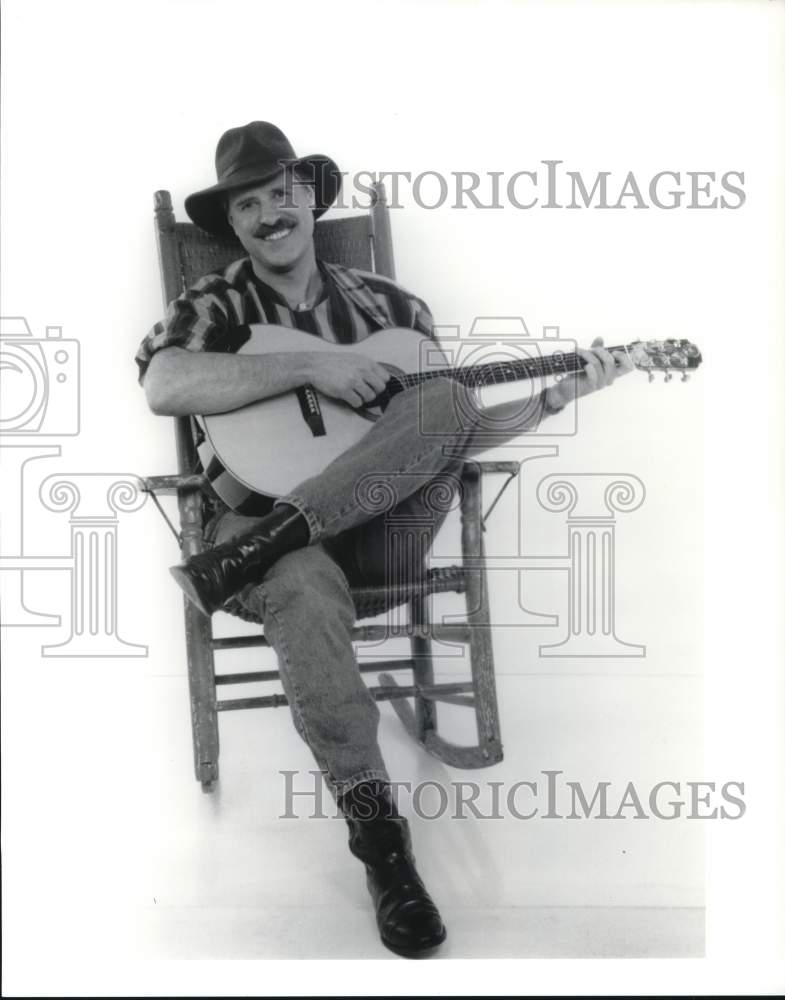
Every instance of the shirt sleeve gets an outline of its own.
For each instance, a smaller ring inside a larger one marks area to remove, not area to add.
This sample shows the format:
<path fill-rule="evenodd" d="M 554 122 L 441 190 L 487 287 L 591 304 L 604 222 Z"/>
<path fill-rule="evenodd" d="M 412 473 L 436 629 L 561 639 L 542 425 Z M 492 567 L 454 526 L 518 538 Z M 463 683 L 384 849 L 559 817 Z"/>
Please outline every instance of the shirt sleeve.
<path fill-rule="evenodd" d="M 165 319 L 155 324 L 141 343 L 134 358 L 139 369 L 138 379 L 141 384 L 153 355 L 161 349 L 174 346 L 195 351 L 209 350 L 211 345 L 219 342 L 230 326 L 230 321 L 226 305 L 216 294 L 196 288 L 187 291 L 170 304 Z"/>

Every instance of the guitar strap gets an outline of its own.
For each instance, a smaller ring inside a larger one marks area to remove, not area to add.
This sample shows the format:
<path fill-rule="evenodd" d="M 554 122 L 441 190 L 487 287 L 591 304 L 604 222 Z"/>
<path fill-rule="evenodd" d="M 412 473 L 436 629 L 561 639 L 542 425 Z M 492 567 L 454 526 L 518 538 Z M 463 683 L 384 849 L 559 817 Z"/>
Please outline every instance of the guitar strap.
<path fill-rule="evenodd" d="M 205 441 L 205 433 L 202 425 L 197 415 L 191 415 L 190 419 L 192 436 L 195 448 L 198 450 L 199 446 Z"/>

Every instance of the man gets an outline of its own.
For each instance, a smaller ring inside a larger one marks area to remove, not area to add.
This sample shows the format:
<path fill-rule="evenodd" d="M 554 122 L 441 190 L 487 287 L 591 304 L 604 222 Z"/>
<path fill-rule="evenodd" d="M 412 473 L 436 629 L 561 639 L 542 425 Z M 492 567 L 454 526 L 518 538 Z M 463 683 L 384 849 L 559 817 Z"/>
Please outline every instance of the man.
<path fill-rule="evenodd" d="M 370 471 L 398 490 L 398 506 L 417 511 L 427 484 L 472 451 L 473 433 L 484 424 L 497 430 L 506 407 L 456 406 L 454 396 L 467 391 L 440 377 L 394 396 L 364 438 L 315 476 L 297 486 L 261 520 L 226 511 L 211 523 L 209 536 L 215 547 L 171 570 L 188 597 L 208 615 L 233 596 L 264 621 L 265 634 L 276 651 L 295 726 L 310 747 L 349 826 L 349 849 L 364 863 L 382 942 L 397 953 L 413 957 L 429 953 L 445 939 L 445 927 L 415 868 L 407 821 L 397 813 L 376 736 L 379 712 L 359 673 L 350 638 L 355 615 L 348 586 L 385 581 L 383 525 L 356 490 L 358 481 Z M 286 136 L 270 123 L 254 122 L 223 134 L 216 151 L 217 183 L 185 200 L 190 219 L 213 235 L 232 229 L 249 255 L 219 275 L 208 275 L 171 305 L 165 322 L 157 324 L 140 346 L 137 360 L 150 408 L 159 415 L 220 413 L 306 385 L 356 408 L 379 397 L 390 377 L 383 366 L 358 354 L 320 351 L 318 337 L 338 342 L 359 341 L 384 328 L 407 327 L 432 336 L 433 320 L 425 303 L 387 279 L 317 261 L 313 241 L 314 223 L 338 195 L 341 175 L 333 161 L 323 156 L 297 158 Z M 580 351 L 586 369 L 541 392 L 540 408 L 506 435 L 515 436 L 583 394 L 606 385 L 631 367 L 623 353 L 615 358 L 598 341 L 592 351 Z M 315 333 L 313 352 L 255 355 L 231 353 L 238 329 L 250 323 L 272 323 Z"/>

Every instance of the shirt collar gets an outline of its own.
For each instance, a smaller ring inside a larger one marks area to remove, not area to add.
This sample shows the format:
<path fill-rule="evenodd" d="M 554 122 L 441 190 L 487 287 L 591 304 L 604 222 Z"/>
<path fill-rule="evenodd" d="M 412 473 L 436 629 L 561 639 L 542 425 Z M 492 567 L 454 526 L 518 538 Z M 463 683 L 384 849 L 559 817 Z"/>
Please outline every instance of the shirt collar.
<path fill-rule="evenodd" d="M 324 289 L 316 305 L 328 295 L 328 282 L 332 282 L 343 295 L 347 298 L 374 324 L 382 330 L 394 325 L 392 318 L 383 308 L 357 272 L 333 263 L 317 260 L 317 264 L 322 274 Z M 287 308 L 291 308 L 282 296 L 273 288 L 259 278 L 254 269 L 251 259 L 247 256 L 246 263 L 248 279 L 260 287 L 264 294 Z"/>
<path fill-rule="evenodd" d="M 277 290 L 262 280 L 256 273 L 254 269 L 252 259 L 246 257 L 248 279 L 255 284 L 264 296 L 292 311 L 296 311 Z M 325 273 L 321 264 L 317 261 L 322 277 L 322 288 L 319 296 L 313 304 L 312 308 L 314 308 L 326 299 L 328 294 L 327 285 L 325 278 Z"/>
<path fill-rule="evenodd" d="M 375 324 L 382 328 L 387 328 L 393 325 L 392 317 L 383 310 L 376 298 L 357 272 L 335 264 L 320 261 L 319 265 L 324 275 L 335 284 L 342 293 L 353 302 L 355 306 Z"/>

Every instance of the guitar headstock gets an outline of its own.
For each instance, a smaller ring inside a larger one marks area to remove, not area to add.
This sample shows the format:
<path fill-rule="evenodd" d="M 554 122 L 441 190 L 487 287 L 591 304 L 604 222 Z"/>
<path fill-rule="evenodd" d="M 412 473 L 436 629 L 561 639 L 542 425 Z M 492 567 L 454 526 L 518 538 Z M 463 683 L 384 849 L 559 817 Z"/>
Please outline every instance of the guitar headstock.
<path fill-rule="evenodd" d="M 665 381 L 671 381 L 674 371 L 682 372 L 682 381 L 686 381 L 690 371 L 698 368 L 702 361 L 702 356 L 697 346 L 684 339 L 638 341 L 628 345 L 627 351 L 635 367 L 648 373 L 650 382 L 654 380 L 654 373 L 660 371 L 665 373 Z"/>

